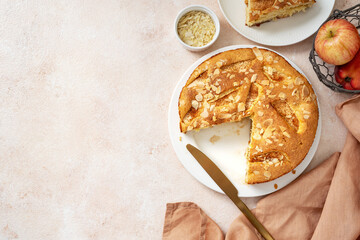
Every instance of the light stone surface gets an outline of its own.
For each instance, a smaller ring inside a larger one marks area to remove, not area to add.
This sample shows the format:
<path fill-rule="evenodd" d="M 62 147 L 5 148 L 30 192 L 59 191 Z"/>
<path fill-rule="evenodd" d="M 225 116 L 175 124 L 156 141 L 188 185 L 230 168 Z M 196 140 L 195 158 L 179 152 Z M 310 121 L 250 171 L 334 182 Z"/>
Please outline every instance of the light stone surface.
<path fill-rule="evenodd" d="M 178 11 L 192 3 L 192 1 L 113 1 L 23 1 L 5 0 L 0 2 L 0 215 L 0 239 L 161 239 L 166 202 L 191 201 L 196 203 L 226 231 L 232 221 L 239 213 L 238 209 L 223 195 L 210 190 L 195 180 L 183 167 L 173 151 L 168 134 L 167 125 L 168 104 L 173 90 L 182 73 L 196 60 L 204 54 L 225 46 L 236 44 L 255 44 L 233 30 L 223 16 L 216 1 L 200 0 L 196 2 L 208 6 L 218 15 L 221 25 L 221 32 L 216 44 L 202 53 L 193 53 L 186 50 L 177 42 L 173 30 L 173 21 Z M 309 168 L 313 168 L 333 153 L 342 149 L 346 133 L 345 128 L 335 114 L 333 106 L 351 96 L 333 92 L 319 82 L 308 60 L 308 56 L 313 36 L 300 43 L 290 46 L 272 48 L 291 59 L 306 73 L 318 94 L 322 111 L 323 129 L 319 148 Z M 356 4 L 357 0 L 337 0 L 335 7 L 341 10 Z M 253 208 L 258 198 L 243 199 Z"/>

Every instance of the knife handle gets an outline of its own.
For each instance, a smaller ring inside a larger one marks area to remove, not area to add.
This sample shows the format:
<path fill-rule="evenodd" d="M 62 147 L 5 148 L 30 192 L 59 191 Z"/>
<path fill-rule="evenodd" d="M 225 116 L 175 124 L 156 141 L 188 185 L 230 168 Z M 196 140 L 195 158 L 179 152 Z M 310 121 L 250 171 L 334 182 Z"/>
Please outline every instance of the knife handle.
<path fill-rule="evenodd" d="M 240 200 L 235 202 L 236 205 L 247 218 L 250 222 L 257 230 L 262 236 L 265 240 L 274 240 L 274 239 L 270 233 L 267 230 L 258 220 L 255 216 L 245 204 L 239 199 Z"/>

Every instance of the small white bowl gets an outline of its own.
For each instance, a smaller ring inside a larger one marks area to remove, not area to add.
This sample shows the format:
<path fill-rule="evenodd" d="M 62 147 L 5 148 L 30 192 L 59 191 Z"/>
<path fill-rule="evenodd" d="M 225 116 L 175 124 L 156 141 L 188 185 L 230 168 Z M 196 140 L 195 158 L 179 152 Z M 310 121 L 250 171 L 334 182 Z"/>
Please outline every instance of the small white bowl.
<path fill-rule="evenodd" d="M 185 8 L 179 12 L 175 20 L 174 26 L 175 30 L 175 34 L 180 43 L 187 49 L 191 51 L 201 51 L 206 49 L 212 45 L 217 39 L 219 35 L 220 31 L 220 24 L 218 18 L 214 12 L 207 7 L 202 5 L 192 5 Z M 215 27 L 215 33 L 212 40 L 204 46 L 198 47 L 191 46 L 183 42 L 180 37 L 177 30 L 178 26 L 178 21 L 179 23 L 180 18 L 190 11 L 201 11 L 209 15 L 212 19 L 214 23 Z"/>

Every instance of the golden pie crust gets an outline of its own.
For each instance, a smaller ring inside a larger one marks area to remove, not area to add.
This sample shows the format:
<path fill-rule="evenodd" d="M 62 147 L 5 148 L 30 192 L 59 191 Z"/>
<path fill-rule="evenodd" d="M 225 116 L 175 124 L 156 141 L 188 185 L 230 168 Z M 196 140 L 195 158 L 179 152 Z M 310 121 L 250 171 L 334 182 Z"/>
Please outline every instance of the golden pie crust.
<path fill-rule="evenodd" d="M 246 25 L 249 26 L 258 25 L 262 23 L 278 19 L 278 18 L 282 18 L 291 16 L 296 13 L 301 11 L 305 11 L 305 9 L 310 7 L 317 1 L 313 0 L 245 0 L 246 8 Z"/>
<path fill-rule="evenodd" d="M 252 120 L 250 142 L 247 152 L 247 165 L 246 182 L 252 184 L 270 181 L 292 171 L 305 157 L 313 142 L 317 128 L 319 114 L 316 97 L 312 88 L 305 77 L 292 67 L 284 58 L 269 50 L 254 48 L 244 48 L 222 52 L 208 59 L 199 65 L 192 73 L 182 90 L 179 99 L 178 105 L 180 120 L 180 130 L 184 133 L 193 130 L 198 130 L 227 122 L 236 122 L 248 117 Z"/>

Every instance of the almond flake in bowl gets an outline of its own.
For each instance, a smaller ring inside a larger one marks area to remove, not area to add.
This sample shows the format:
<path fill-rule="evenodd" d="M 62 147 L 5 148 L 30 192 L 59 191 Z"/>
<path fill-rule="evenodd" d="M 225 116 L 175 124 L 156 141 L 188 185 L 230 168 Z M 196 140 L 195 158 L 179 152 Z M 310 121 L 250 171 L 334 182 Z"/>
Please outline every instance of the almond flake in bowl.
<path fill-rule="evenodd" d="M 175 30 L 176 36 L 180 43 L 187 49 L 191 51 L 201 51 L 209 47 L 215 42 L 218 37 L 220 30 L 220 24 L 218 19 L 214 12 L 208 8 L 204 6 L 200 5 L 192 5 L 187 7 L 180 11 L 175 20 Z"/>
<path fill-rule="evenodd" d="M 211 17 L 207 14 L 201 11 L 190 11 L 180 18 L 177 29 L 180 39 L 185 43 L 191 46 L 196 47 L 201 47 L 209 43 L 213 38 L 215 34 L 216 30 L 215 25 Z"/>

